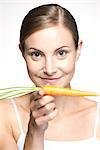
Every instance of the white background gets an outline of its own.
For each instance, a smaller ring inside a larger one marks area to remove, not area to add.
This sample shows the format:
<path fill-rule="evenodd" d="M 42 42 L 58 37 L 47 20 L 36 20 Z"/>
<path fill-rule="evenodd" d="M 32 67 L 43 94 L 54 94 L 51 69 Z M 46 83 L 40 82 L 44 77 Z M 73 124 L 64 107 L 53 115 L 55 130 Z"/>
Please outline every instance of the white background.
<path fill-rule="evenodd" d="M 72 14 L 75 18 L 79 29 L 80 39 L 84 40 L 83 41 L 83 46 L 80 58 L 76 65 L 76 72 L 72 82 L 73 87 L 79 89 L 100 92 L 100 50 L 99 46 L 100 40 L 100 4 L 99 0 L 32 0 L 11 0 L 0 0 L 0 88 L 4 87 L 13 86 L 32 85 L 32 84 L 28 77 L 25 63 L 22 57 L 18 47 L 19 41 L 19 35 L 21 23 L 24 17 L 30 9 L 41 4 L 53 2 L 54 3 L 58 3 L 67 8 Z"/>

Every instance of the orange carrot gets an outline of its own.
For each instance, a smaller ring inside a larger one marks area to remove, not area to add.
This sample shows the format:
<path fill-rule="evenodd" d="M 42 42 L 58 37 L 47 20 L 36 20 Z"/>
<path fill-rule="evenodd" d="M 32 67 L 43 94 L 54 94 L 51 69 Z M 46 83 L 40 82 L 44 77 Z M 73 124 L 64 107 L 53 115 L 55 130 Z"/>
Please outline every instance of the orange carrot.
<path fill-rule="evenodd" d="M 59 96 L 100 96 L 100 93 L 91 92 L 76 90 L 68 88 L 64 88 L 53 86 L 45 86 L 41 88 L 44 90 L 44 91 L 46 95 Z"/>
<path fill-rule="evenodd" d="M 15 87 L 0 89 L 0 100 L 2 99 L 6 99 L 15 97 L 22 96 L 29 93 L 36 91 L 40 91 L 38 90 L 43 89 L 45 94 L 47 95 L 58 96 L 100 96 L 100 93 L 91 92 L 76 90 L 69 88 L 63 88 L 55 86 L 49 86 L 37 87 L 31 86 L 33 87 Z"/>

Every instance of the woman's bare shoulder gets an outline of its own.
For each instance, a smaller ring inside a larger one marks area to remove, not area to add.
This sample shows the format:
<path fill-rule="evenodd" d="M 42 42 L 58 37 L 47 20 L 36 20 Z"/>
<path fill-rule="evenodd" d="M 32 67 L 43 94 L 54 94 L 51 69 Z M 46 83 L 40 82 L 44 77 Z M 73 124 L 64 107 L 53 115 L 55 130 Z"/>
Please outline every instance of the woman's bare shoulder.
<path fill-rule="evenodd" d="M 0 149 L 6 149 L 4 148 L 8 149 L 7 147 L 9 146 L 7 146 L 9 143 L 10 147 L 14 147 L 12 146 L 16 144 L 12 144 L 10 143 L 15 143 L 14 140 L 13 136 L 12 135 L 11 119 L 12 116 L 11 115 L 12 112 L 10 111 L 12 111 L 10 101 L 8 100 L 0 100 Z"/>
<path fill-rule="evenodd" d="M 2 122 L 9 122 L 10 117 L 9 119 L 9 117 L 11 113 L 10 110 L 11 112 L 11 105 L 9 100 L 0 100 L 0 121 L 1 123 L 0 124 L 2 125 Z"/>
<path fill-rule="evenodd" d="M 98 111 L 99 113 L 97 117 L 98 117 L 97 120 L 98 118 L 98 123 L 97 132 L 97 136 L 100 141 L 100 103 L 99 101 L 97 104 L 99 107 L 98 108 L 99 110 Z"/>
<path fill-rule="evenodd" d="M 11 113 L 12 115 L 12 109 L 10 100 L 0 100 L 0 149 L 4 149 L 9 150 L 9 149 L 11 150 L 15 149 L 13 150 L 17 150 L 17 146 L 14 138 L 12 132 L 12 127 L 11 122 L 13 121 L 12 117 Z"/>
<path fill-rule="evenodd" d="M 0 122 L 0 127 L 7 126 L 7 129 L 9 125 L 11 121 L 11 119 L 12 109 L 10 100 L 0 100 L 0 120 L 1 124 Z"/>
<path fill-rule="evenodd" d="M 9 100 L 0 100 L 0 134 L 1 132 L 0 136 L 2 134 L 6 136 L 6 134 L 10 134 L 11 130 L 10 119 L 11 121 L 10 116 L 10 105 Z"/>
<path fill-rule="evenodd" d="M 2 114 L 1 113 L 3 113 L 3 115 L 7 114 L 9 113 L 8 109 L 9 110 L 11 106 L 11 104 L 10 100 L 0 100 L 0 113 L 0 117 Z"/>

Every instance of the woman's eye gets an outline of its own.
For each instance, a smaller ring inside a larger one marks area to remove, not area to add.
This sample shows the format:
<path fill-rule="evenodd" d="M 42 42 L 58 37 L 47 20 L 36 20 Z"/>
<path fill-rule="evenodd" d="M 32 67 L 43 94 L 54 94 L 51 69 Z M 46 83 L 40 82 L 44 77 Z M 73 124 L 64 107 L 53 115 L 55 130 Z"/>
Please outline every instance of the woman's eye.
<path fill-rule="evenodd" d="M 34 54 L 35 57 L 39 57 L 40 56 L 39 52 L 32 52 L 31 55 L 33 56 Z"/>
<path fill-rule="evenodd" d="M 66 56 L 68 52 L 64 50 L 61 50 L 57 52 L 57 54 L 59 57 L 63 57 Z"/>
<path fill-rule="evenodd" d="M 31 55 L 34 60 L 38 60 L 42 57 L 41 56 L 40 52 L 31 52 Z"/>

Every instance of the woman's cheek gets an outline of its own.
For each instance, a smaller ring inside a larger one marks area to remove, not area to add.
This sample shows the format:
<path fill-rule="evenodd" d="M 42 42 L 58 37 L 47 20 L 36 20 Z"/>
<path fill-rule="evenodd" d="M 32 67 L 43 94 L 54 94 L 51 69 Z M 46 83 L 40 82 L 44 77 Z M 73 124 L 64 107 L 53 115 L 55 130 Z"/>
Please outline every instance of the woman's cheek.
<path fill-rule="evenodd" d="M 70 60 L 69 59 L 67 60 L 60 63 L 59 62 L 59 67 L 62 71 L 63 69 L 63 72 L 69 73 L 75 70 L 75 63 L 74 59 Z"/>
<path fill-rule="evenodd" d="M 33 60 L 31 56 L 27 55 L 25 58 L 26 64 L 27 64 L 27 68 L 30 70 L 32 70 L 32 67 L 33 69 L 36 65 L 36 62 Z"/>
<path fill-rule="evenodd" d="M 30 74 L 34 74 L 38 73 L 39 69 L 38 65 L 35 65 L 35 62 L 34 64 L 32 63 L 28 64 L 27 65 L 28 71 Z"/>

